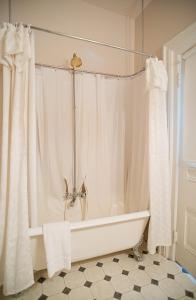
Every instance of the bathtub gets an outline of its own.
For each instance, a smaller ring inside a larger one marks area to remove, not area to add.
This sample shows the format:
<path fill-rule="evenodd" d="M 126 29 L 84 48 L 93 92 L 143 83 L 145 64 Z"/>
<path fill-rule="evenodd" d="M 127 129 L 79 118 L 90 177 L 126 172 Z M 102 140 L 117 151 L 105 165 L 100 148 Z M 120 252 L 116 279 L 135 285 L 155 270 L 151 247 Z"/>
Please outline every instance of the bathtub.
<path fill-rule="evenodd" d="M 144 231 L 145 227 L 150 215 L 149 211 L 140 211 L 142 212 L 137 212 L 121 215 L 78 222 L 71 223 L 71 236 L 72 258 L 72 262 L 84 260 L 131 248 L 135 246 L 139 241 Z M 44 251 L 42 227 L 29 229 L 29 235 L 31 239 L 31 243 L 33 263 L 35 270 L 40 270 L 46 268 L 45 252 Z"/>

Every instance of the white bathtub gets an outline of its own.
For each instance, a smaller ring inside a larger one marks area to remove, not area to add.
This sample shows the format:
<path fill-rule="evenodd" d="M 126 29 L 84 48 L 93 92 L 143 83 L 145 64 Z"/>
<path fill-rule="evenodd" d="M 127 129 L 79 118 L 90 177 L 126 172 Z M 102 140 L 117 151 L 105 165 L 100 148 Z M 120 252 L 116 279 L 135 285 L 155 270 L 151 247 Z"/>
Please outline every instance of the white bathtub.
<path fill-rule="evenodd" d="M 71 235 L 72 257 L 72 262 L 74 262 L 100 256 L 134 247 L 139 241 L 144 231 L 147 222 L 150 215 L 148 211 L 140 211 L 142 212 L 137 212 L 121 215 L 78 222 L 71 223 Z M 42 231 L 42 227 L 29 229 L 29 234 L 31 238 L 33 263 L 35 271 L 46 268 L 45 256 L 43 242 Z"/>

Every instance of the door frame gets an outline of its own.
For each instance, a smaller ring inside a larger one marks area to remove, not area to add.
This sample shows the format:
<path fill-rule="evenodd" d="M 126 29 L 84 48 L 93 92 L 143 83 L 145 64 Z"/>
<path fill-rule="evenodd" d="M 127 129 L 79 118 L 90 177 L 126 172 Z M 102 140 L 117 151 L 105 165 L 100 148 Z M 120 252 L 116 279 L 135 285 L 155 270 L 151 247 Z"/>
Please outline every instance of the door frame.
<path fill-rule="evenodd" d="M 195 173 L 196 167 L 196 159 L 192 160 L 188 159 L 188 157 L 184 157 L 184 147 L 186 145 L 182 138 L 182 143 L 180 147 L 180 160 L 179 183 L 179 190 L 178 203 L 177 210 L 178 208 L 177 217 L 177 230 L 179 231 L 178 238 L 179 244 L 176 245 L 176 251 L 175 255 L 176 261 L 180 263 L 190 272 L 195 276 L 195 262 L 196 253 L 195 248 L 191 245 L 190 240 L 188 237 L 188 220 L 192 217 L 196 218 L 196 210 L 194 205 L 194 207 L 187 205 L 186 201 L 185 201 L 188 190 L 186 191 L 185 196 L 183 196 L 184 192 L 188 186 L 190 190 L 192 183 L 195 187 L 196 179 Z M 184 126 L 184 110 L 183 106 L 186 105 L 185 102 L 186 100 L 184 91 L 186 76 L 186 62 L 191 56 L 196 54 L 196 43 L 192 46 L 182 54 L 182 107 L 183 111 L 182 120 L 182 126 Z M 189 196 L 191 200 L 192 192 Z M 183 135 L 183 128 L 181 128 L 182 132 Z"/>
<path fill-rule="evenodd" d="M 183 73 L 185 64 L 185 60 L 192 50 L 193 47 L 196 46 L 196 22 L 190 25 L 190 26 L 180 33 L 167 43 L 163 46 L 163 58 L 168 74 L 168 91 L 167 96 L 168 118 L 169 149 L 170 153 L 170 162 L 172 182 L 171 187 L 172 197 L 171 195 L 172 223 L 172 235 L 173 235 L 171 247 L 165 247 L 163 252 L 167 258 L 175 261 L 176 257 L 177 228 L 177 215 L 179 196 L 179 187 L 181 155 L 182 143 L 182 127 L 183 83 Z"/>

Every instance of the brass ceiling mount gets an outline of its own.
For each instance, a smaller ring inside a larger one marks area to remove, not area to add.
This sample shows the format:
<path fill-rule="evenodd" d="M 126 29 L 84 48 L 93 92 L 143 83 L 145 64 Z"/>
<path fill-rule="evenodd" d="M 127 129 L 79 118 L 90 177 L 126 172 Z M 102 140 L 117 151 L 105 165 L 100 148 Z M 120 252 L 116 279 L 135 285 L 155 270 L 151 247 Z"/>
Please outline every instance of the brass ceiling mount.
<path fill-rule="evenodd" d="M 75 54 L 77 53 L 74 53 L 72 58 L 71 61 L 71 66 L 74 70 L 81 67 L 82 65 L 82 59 Z"/>

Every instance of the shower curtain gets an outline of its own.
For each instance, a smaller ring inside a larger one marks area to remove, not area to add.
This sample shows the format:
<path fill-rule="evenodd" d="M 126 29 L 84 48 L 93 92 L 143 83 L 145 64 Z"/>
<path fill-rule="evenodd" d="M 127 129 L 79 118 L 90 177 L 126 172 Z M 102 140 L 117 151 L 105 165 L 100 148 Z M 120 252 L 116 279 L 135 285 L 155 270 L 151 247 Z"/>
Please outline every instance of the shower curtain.
<path fill-rule="evenodd" d="M 113 78 L 108 78 L 98 75 L 78 74 L 76 77 L 76 111 L 77 137 L 77 159 L 78 163 L 77 174 L 77 188 L 79 189 L 83 181 L 88 188 L 88 218 L 103 217 L 120 214 L 124 212 L 125 183 L 124 166 L 125 125 L 125 113 L 124 98 L 123 81 Z"/>
<path fill-rule="evenodd" d="M 85 218 L 95 218 L 119 214 L 124 212 L 124 199 L 125 187 L 124 164 L 125 126 L 124 85 L 123 81 L 116 79 L 84 74 L 75 74 L 76 100 L 76 129 L 77 143 L 76 147 L 77 151 L 76 155 L 77 163 L 77 190 L 79 191 L 83 182 L 85 183 L 88 193 L 87 198 L 88 206 Z M 38 200 L 36 205 L 38 206 L 38 224 L 63 220 L 65 203 L 63 197 L 65 193 L 65 187 L 64 178 L 68 180 L 69 192 L 72 192 L 73 184 L 73 129 L 72 96 L 73 82 L 72 73 L 62 70 L 57 70 L 46 68 L 40 68 L 36 70 L 36 92 L 37 114 L 38 138 Z M 71 221 L 81 220 L 81 210 L 79 200 L 77 199 L 75 206 L 66 211 L 66 217 Z"/>
<path fill-rule="evenodd" d="M 73 164 L 73 143 L 72 138 L 73 134 L 72 113 L 72 77 L 71 73 L 61 70 L 57 70 L 46 68 L 36 68 L 36 95 L 37 117 L 38 142 L 37 153 L 38 163 L 37 164 L 38 187 L 37 208 L 37 218 L 38 222 L 37 226 L 44 223 L 62 221 L 64 218 L 64 203 L 65 185 L 64 178 L 67 178 L 70 193 L 72 190 L 72 182 L 73 172 L 72 168 Z"/>
<path fill-rule="evenodd" d="M 164 64 L 156 58 L 146 60 L 146 89 L 149 102 L 149 183 L 150 205 L 150 211 L 151 215 L 150 219 L 148 237 L 148 249 L 151 254 L 155 254 L 157 246 L 171 246 L 171 235 L 172 237 L 171 228 L 171 178 L 169 154 L 169 143 L 167 121 L 167 108 L 166 103 L 167 81 L 167 73 Z"/>
<path fill-rule="evenodd" d="M 132 79 L 126 79 L 124 88 L 127 90 L 126 97 L 126 113 L 125 117 L 126 121 L 125 158 L 125 170 L 127 177 L 126 182 L 125 205 L 125 210 L 127 213 L 149 209 L 149 158 L 149 130 L 148 126 L 149 118 L 149 101 L 145 86 L 146 81 L 145 72 L 142 73 Z"/>
<path fill-rule="evenodd" d="M 87 199 L 88 205 L 86 212 L 85 219 L 89 219 L 113 216 L 120 214 L 144 210 L 149 206 L 147 150 L 148 146 L 148 102 L 145 89 L 145 72 L 133 78 L 121 79 L 91 74 L 75 73 L 76 121 L 76 154 L 77 164 L 76 173 L 77 190 L 79 191 L 83 182 L 87 188 Z M 63 198 L 65 191 L 64 177 L 68 180 L 69 192 L 72 192 L 73 184 L 73 113 L 72 109 L 73 97 L 73 76 L 71 72 L 43 67 L 38 67 L 36 71 L 36 96 L 38 137 L 37 158 L 38 189 L 37 204 L 34 203 L 37 208 L 38 225 L 49 222 L 62 221 L 64 218 L 65 206 Z M 32 240 L 34 266 L 36 270 L 43 269 L 45 265 L 44 253 L 40 253 L 40 244 Z M 78 198 L 75 205 L 66 211 L 66 218 L 72 222 L 82 220 L 82 214 Z"/>
<path fill-rule="evenodd" d="M 4 24 L 0 29 L 0 64 L 2 64 L 2 87 L 0 137 L 0 158 L 1 163 L 0 168 L 0 254 L 1 276 L 1 283 L 3 283 L 3 290 L 5 295 L 15 294 L 28 287 L 34 283 L 31 253 L 28 232 L 29 225 L 28 222 L 28 206 L 36 196 L 36 125 L 36 121 L 34 91 L 34 47 L 33 36 L 30 28 L 25 28 L 21 25 L 15 27 L 10 24 Z"/>

